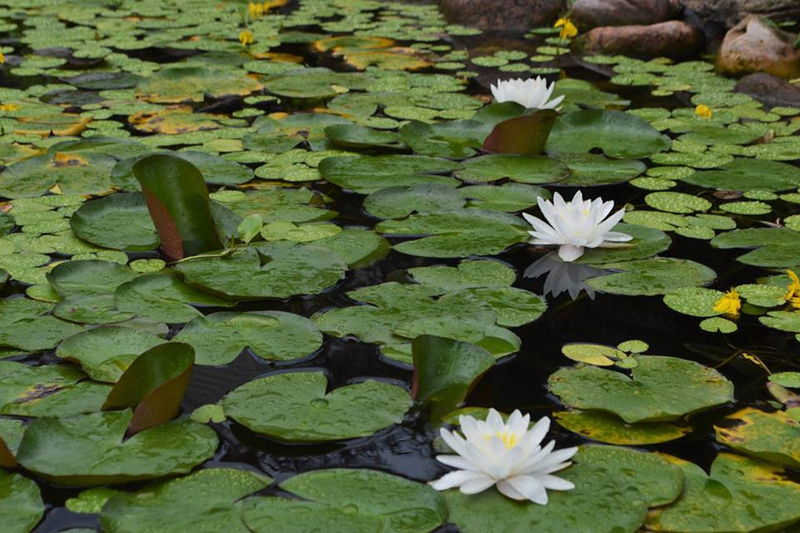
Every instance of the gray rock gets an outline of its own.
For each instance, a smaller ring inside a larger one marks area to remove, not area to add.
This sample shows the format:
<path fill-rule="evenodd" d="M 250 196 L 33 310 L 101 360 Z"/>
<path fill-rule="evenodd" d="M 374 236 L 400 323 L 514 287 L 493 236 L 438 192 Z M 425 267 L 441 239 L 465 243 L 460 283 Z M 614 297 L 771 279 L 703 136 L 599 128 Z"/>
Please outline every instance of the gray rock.
<path fill-rule="evenodd" d="M 800 76 L 800 52 L 794 48 L 795 36 L 767 25 L 759 16 L 750 15 L 728 31 L 720 48 L 717 63 L 718 69 L 725 74 L 738 75 L 756 72 L 766 72 L 782 78 L 791 78 Z"/>
<path fill-rule="evenodd" d="M 729 28 L 734 26 L 750 14 L 760 15 L 778 21 L 800 19 L 800 1 L 796 0 L 680 0 L 683 5 L 697 13 L 703 19 L 721 22 Z"/>
<path fill-rule="evenodd" d="M 534 27 L 552 25 L 562 12 L 566 11 L 566 0 L 439 0 L 440 9 L 448 22 L 460 24 L 485 30 L 509 31 L 524 32 Z"/>
<path fill-rule="evenodd" d="M 620 54 L 651 58 L 658 57 L 685 58 L 694 56 L 703 48 L 704 40 L 702 31 L 683 21 L 674 20 L 650 25 L 638 25 L 595 28 L 582 36 L 577 41 L 577 46 L 587 52 L 595 52 L 609 54 Z"/>
<path fill-rule="evenodd" d="M 735 92 L 746 94 L 763 103 L 771 107 L 780 106 L 793 107 L 800 108 L 800 87 L 794 85 L 784 80 L 766 73 L 754 73 L 746 76 L 739 81 L 735 88 Z"/>
<path fill-rule="evenodd" d="M 677 0 L 577 0 L 573 5 L 570 18 L 583 31 L 598 27 L 607 26 L 646 25 L 672 20 L 680 13 L 682 8 Z"/>

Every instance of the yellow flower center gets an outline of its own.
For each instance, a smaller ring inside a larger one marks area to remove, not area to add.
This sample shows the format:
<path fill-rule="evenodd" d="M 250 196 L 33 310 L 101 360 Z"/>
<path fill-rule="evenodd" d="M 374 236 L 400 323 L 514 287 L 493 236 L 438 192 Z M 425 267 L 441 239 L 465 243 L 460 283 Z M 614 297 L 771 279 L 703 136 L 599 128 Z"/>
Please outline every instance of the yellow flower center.
<path fill-rule="evenodd" d="M 797 298 L 800 293 L 800 278 L 791 270 L 787 270 L 787 274 L 789 275 L 790 279 L 790 283 L 787 287 L 787 292 L 784 296 L 785 301 L 790 301 Z"/>
<path fill-rule="evenodd" d="M 519 440 L 519 436 L 515 432 L 511 432 L 506 429 L 501 430 L 503 431 L 497 431 L 494 436 L 500 439 L 504 444 L 506 449 L 510 449 L 517 445 Z M 491 439 L 493 435 L 489 434 L 485 434 L 483 438 L 487 441 Z"/>

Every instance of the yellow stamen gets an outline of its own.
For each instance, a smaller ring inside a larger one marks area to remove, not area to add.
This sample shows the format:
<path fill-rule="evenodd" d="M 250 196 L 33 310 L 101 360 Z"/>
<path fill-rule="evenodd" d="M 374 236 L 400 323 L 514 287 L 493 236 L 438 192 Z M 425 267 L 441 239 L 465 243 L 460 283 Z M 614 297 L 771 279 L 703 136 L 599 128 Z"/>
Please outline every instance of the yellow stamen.
<path fill-rule="evenodd" d="M 737 291 L 732 288 L 724 295 L 720 299 L 716 304 L 713 309 L 716 312 L 731 317 L 738 317 L 741 307 L 741 300 Z"/>
<path fill-rule="evenodd" d="M 248 7 L 249 13 L 251 18 L 256 18 L 262 16 L 264 13 L 264 8 L 263 4 L 250 2 Z"/>
<path fill-rule="evenodd" d="M 507 431 L 505 428 L 501 431 L 497 431 L 496 435 L 504 444 L 507 449 L 511 449 L 518 443 L 519 437 L 516 433 Z"/>
<path fill-rule="evenodd" d="M 0 53 L 0 64 L 5 64 L 6 60 L 5 55 L 2 53 Z"/>
<path fill-rule="evenodd" d="M 566 39 L 574 37 L 578 34 L 577 27 L 567 18 L 559 18 L 553 26 L 560 29 L 560 39 Z"/>
<path fill-rule="evenodd" d="M 711 108 L 705 104 L 701 104 L 696 106 L 695 110 L 695 114 L 700 117 L 704 118 L 709 119 L 713 116 L 713 112 Z"/>

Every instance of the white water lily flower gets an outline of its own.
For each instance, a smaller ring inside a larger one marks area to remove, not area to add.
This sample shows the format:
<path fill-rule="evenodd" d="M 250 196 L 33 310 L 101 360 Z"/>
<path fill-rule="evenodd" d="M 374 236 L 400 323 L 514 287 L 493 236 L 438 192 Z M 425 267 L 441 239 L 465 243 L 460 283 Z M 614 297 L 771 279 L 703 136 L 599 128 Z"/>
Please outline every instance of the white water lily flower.
<path fill-rule="evenodd" d="M 571 464 L 568 460 L 578 451 L 576 447 L 554 451 L 555 440 L 542 447 L 541 443 L 549 430 L 550 422 L 549 417 L 543 417 L 530 429 L 530 415 L 523 415 L 516 409 L 505 424 L 497 410 L 491 408 L 485 422 L 469 416 L 460 415 L 459 420 L 464 437 L 455 432 L 441 428 L 441 437 L 459 455 L 440 455 L 436 458 L 444 464 L 458 469 L 431 483 L 432 487 L 440 491 L 458 487 L 464 494 L 476 494 L 496 485 L 499 492 L 514 500 L 528 500 L 545 506 L 548 502 L 547 490 L 569 491 L 575 487 L 572 483 L 550 474 L 565 468 Z"/>
<path fill-rule="evenodd" d="M 520 78 L 509 80 L 498 80 L 497 85 L 491 85 L 491 91 L 494 98 L 499 103 L 511 101 L 519 104 L 528 109 L 553 109 L 560 104 L 564 97 L 563 95 L 548 101 L 555 87 L 555 83 L 548 85 L 546 79 L 541 77 L 537 77 L 524 80 Z"/>
<path fill-rule="evenodd" d="M 546 221 L 523 212 L 524 217 L 535 229 L 529 232 L 533 238 L 529 242 L 536 245 L 560 245 L 558 255 L 564 262 L 570 262 L 582 257 L 585 248 L 612 247 L 616 244 L 632 240 L 632 236 L 610 230 L 624 217 L 624 208 L 608 217 L 614 206 L 614 201 L 603 202 L 601 198 L 583 201 L 582 193 L 578 191 L 569 203 L 565 202 L 559 193 L 555 193 L 552 202 L 538 197 L 538 205 Z"/>

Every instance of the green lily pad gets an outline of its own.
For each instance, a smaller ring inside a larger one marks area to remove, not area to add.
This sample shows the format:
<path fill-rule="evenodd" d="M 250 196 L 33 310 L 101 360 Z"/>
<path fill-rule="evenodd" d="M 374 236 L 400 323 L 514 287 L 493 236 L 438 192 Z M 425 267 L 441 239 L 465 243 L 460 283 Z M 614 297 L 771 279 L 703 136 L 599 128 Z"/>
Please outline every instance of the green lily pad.
<path fill-rule="evenodd" d="M 524 223 L 519 218 L 503 213 L 470 209 L 443 213 L 432 213 L 412 215 L 403 220 L 392 220 L 379 223 L 375 229 L 380 233 L 394 235 L 431 235 L 424 238 L 400 243 L 393 247 L 397 251 L 409 255 L 444 258 L 499 254 L 511 245 L 527 241 L 529 236 Z"/>
<path fill-rule="evenodd" d="M 672 357 L 634 355 L 639 365 L 632 369 L 630 377 L 624 373 L 592 366 L 561 368 L 547 379 L 551 390 L 565 405 L 582 410 L 594 410 L 614 414 L 629 424 L 644 422 L 670 422 L 687 415 L 721 405 L 733 400 L 733 384 L 715 370 L 691 361 Z"/>
<path fill-rule="evenodd" d="M 664 297 L 664 303 L 669 307 L 677 312 L 691 316 L 700 317 L 712 317 L 720 314 L 714 308 L 718 301 L 724 296 L 723 292 L 711 289 L 700 287 L 684 287 L 668 293 Z"/>
<path fill-rule="evenodd" d="M 553 491 L 548 494 L 549 503 L 545 506 L 510 500 L 492 489 L 479 494 L 467 495 L 455 490 L 445 492 L 451 520 L 464 533 L 476 532 L 503 533 L 510 531 L 534 531 L 545 533 L 556 533 L 566 531 L 611 531 L 623 533 L 636 533 L 645 520 L 648 507 L 668 503 L 679 495 L 683 480 L 679 471 L 664 459 L 657 456 L 620 448 L 591 446 L 582 448 L 574 458 L 575 464 L 557 475 L 573 483 L 576 488 L 568 491 Z"/>
<path fill-rule="evenodd" d="M 117 194 L 84 203 L 70 218 L 70 227 L 79 238 L 98 246 L 131 252 L 154 250 L 159 244 L 159 238 L 148 212 L 143 193 L 129 193 L 127 194 Z"/>
<path fill-rule="evenodd" d="M 86 152 L 81 153 L 57 152 L 56 153 L 29 158 L 9 166 L 0 173 L 0 195 L 9 198 L 26 198 L 39 196 L 56 186 L 65 194 L 104 194 L 111 190 L 110 171 L 117 160 L 105 154 Z"/>
<path fill-rule="evenodd" d="M 516 274 L 513 269 L 498 261 L 490 260 L 464 260 L 456 267 L 439 266 L 425 267 L 417 267 L 407 270 L 414 280 L 425 286 L 443 293 L 473 288 L 504 287 L 510 287 L 516 279 Z"/>
<path fill-rule="evenodd" d="M 193 306 L 206 307 L 231 307 L 234 303 L 204 292 L 197 290 L 183 282 L 178 276 L 166 274 L 145 274 L 118 286 L 114 293 L 114 304 L 120 311 L 132 313 L 139 317 L 167 323 L 185 323 L 203 314 Z"/>
<path fill-rule="evenodd" d="M 3 517 L 3 530 L 8 533 L 27 533 L 33 530 L 42 518 L 45 510 L 40 491 L 35 482 L 21 475 L 0 471 L 0 513 Z"/>
<path fill-rule="evenodd" d="M 718 455 L 711 467 L 711 472 L 708 476 L 698 465 L 675 460 L 686 476 L 686 486 L 683 494 L 673 505 L 653 511 L 647 522 L 648 529 L 667 532 L 716 533 L 736 531 L 777 531 L 800 520 L 800 484 L 789 480 L 781 467 L 755 459 L 751 459 L 732 454 L 724 453 Z"/>
<path fill-rule="evenodd" d="M 452 186 L 441 184 L 419 184 L 410 186 L 388 187 L 377 191 L 369 195 L 363 202 L 364 209 L 370 214 L 378 218 L 391 219 L 403 218 L 413 213 L 432 213 L 459 210 L 467 203 L 462 195 Z"/>
<path fill-rule="evenodd" d="M 101 521 L 104 531 L 111 533 L 141 533 L 157 530 L 167 533 L 178 533 L 190 530 L 200 532 L 226 531 L 232 533 L 245 533 L 249 531 L 242 521 L 242 498 L 267 487 L 273 481 L 267 476 L 244 470 L 229 468 L 211 468 L 198 471 L 187 476 L 152 484 L 133 493 L 115 492 L 101 509 Z M 179 517 L 175 510 L 180 510 Z"/>
<path fill-rule="evenodd" d="M 126 440 L 123 439 L 133 415 L 131 410 L 104 412 L 58 418 L 43 417 L 35 420 L 28 426 L 19 448 L 18 460 L 24 468 L 53 483 L 61 485 L 95 485 L 136 481 L 189 472 L 193 468 L 213 455 L 218 445 L 217 436 L 211 428 L 186 419 L 173 421 L 141 432 Z"/>
<path fill-rule="evenodd" d="M 256 312 L 223 312 L 195 318 L 173 339 L 193 346 L 196 352 L 196 363 L 202 365 L 223 365 L 231 363 L 244 349 L 248 348 L 255 354 L 263 359 L 285 361 L 306 357 L 322 346 L 322 335 L 313 322 L 300 316 L 278 311 L 258 311 Z"/>
<path fill-rule="evenodd" d="M 435 183 L 457 185 L 458 181 L 452 178 L 435 174 L 450 172 L 457 167 L 457 163 L 444 159 L 421 156 L 399 155 L 384 155 L 380 156 L 332 157 L 323 160 L 318 166 L 321 176 L 329 182 L 362 194 L 368 194 L 387 187 L 405 185 L 428 184 Z"/>
<path fill-rule="evenodd" d="M 645 202 L 650 206 L 661 211 L 672 213 L 686 214 L 699 211 L 701 212 L 709 210 L 712 206 L 711 202 L 702 198 L 683 193 L 667 191 L 665 192 L 656 192 L 648 194 L 645 198 Z"/>
<path fill-rule="evenodd" d="M 365 89 L 369 79 L 362 74 L 356 73 L 337 73 L 324 68 L 302 68 L 269 77 L 263 80 L 264 86 L 268 92 L 280 96 L 304 99 L 320 99 L 333 97 L 349 89 Z"/>
<path fill-rule="evenodd" d="M 672 441 L 681 438 L 691 432 L 691 428 L 684 427 L 669 423 L 660 422 L 628 424 L 615 416 L 597 411 L 561 411 L 553 414 L 553 418 L 563 427 L 586 438 L 608 444 L 631 446 L 649 445 Z"/>
<path fill-rule="evenodd" d="M 786 466 L 795 469 L 800 469 L 800 423 L 782 411 L 778 411 L 770 413 L 753 408 L 745 408 L 726 417 L 719 425 L 715 425 L 717 441 L 737 451 L 769 462 Z"/>
<path fill-rule="evenodd" d="M 284 496 L 252 498 L 246 501 L 243 516 L 249 530 L 259 533 L 266 533 L 278 530 L 288 533 L 300 533 L 315 529 L 323 530 L 333 533 L 364 533 L 378 531 L 389 533 L 424 533 L 434 530 L 446 520 L 447 508 L 442 495 L 426 485 L 374 470 L 358 469 L 326 469 L 296 475 L 281 483 L 280 488 L 298 497 L 292 500 Z"/>
<path fill-rule="evenodd" d="M 534 184 L 541 184 L 561 181 L 568 176 L 568 168 L 558 160 L 542 156 L 526 155 L 493 154 L 470 159 L 463 162 L 461 167 L 455 173 L 456 177 L 468 182 L 490 182 L 505 178 L 521 183 Z"/>
<path fill-rule="evenodd" d="M 556 182 L 554 186 L 580 187 L 609 185 L 627 182 L 645 172 L 647 166 L 640 161 L 633 159 L 610 159 L 600 154 L 586 153 L 563 153 L 558 155 L 558 159 L 568 167 L 570 174 L 566 179 Z"/>
<path fill-rule="evenodd" d="M 716 279 L 716 272 L 703 265 L 689 260 L 666 258 L 654 258 L 642 260 L 603 264 L 603 268 L 613 270 L 617 269 L 623 271 L 593 278 L 587 281 L 590 286 L 601 292 L 626 295 L 656 295 L 670 293 L 683 287 L 705 285 Z"/>
<path fill-rule="evenodd" d="M 318 293 L 330 287 L 343 278 L 347 267 L 345 262 L 338 254 L 321 246 L 288 242 L 274 242 L 250 247 L 233 256 L 195 259 L 177 264 L 176 269 L 184 274 L 186 282 L 214 293 L 238 299 L 271 298 L 285 298 L 293 295 Z"/>
<path fill-rule="evenodd" d="M 243 96 L 261 89 L 262 85 L 254 79 L 246 75 L 245 71 L 238 69 L 191 65 L 193 66 L 169 66 L 145 78 L 137 87 L 136 92 L 138 97 L 150 102 L 161 103 L 202 102 L 206 95 L 216 98 L 231 95 Z"/>
<path fill-rule="evenodd" d="M 720 234 L 710 242 L 713 247 L 722 249 L 739 248 L 756 248 L 736 259 L 745 264 L 763 267 L 789 267 L 800 264 L 800 233 L 787 228 L 748 228 Z"/>
<path fill-rule="evenodd" d="M 134 360 L 142 353 L 167 341 L 157 336 L 138 329 L 112 326 L 88 330 L 68 338 L 59 345 L 55 355 L 59 357 L 80 364 L 82 369 L 94 380 L 103 382 L 116 383 Z"/>
<path fill-rule="evenodd" d="M 283 221 L 298 223 L 324 221 L 336 216 L 336 212 L 324 209 L 323 204 L 328 200 L 319 193 L 305 188 L 295 188 L 275 186 L 270 186 L 247 192 L 231 190 L 220 191 L 210 194 L 211 199 L 227 207 L 242 218 L 255 214 L 260 215 L 265 223 Z"/>
<path fill-rule="evenodd" d="M 283 441 L 292 442 L 321 442 L 370 436 L 377 431 L 401 422 L 410 405 L 410 397 L 405 390 L 397 386 L 372 380 L 338 388 L 326 393 L 327 379 L 322 372 L 291 372 L 266 377 L 249 382 L 228 393 L 222 402 L 226 415 L 257 433 Z"/>
<path fill-rule="evenodd" d="M 552 131 L 546 147 L 548 152 L 588 152 L 594 148 L 600 148 L 607 156 L 615 158 L 641 158 L 669 149 L 671 142 L 668 137 L 660 133 L 645 120 L 624 112 L 594 109 L 577 111 L 561 116 Z"/>
<path fill-rule="evenodd" d="M 702 187 L 729 190 L 745 191 L 753 189 L 760 189 L 774 192 L 800 188 L 800 170 L 795 166 L 785 163 L 743 158 L 736 160 L 711 171 L 697 172 L 685 177 L 678 177 L 681 181 Z"/>

